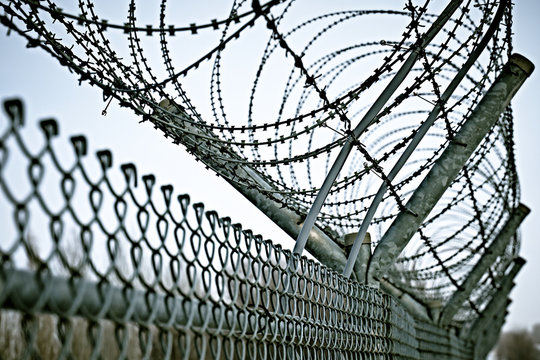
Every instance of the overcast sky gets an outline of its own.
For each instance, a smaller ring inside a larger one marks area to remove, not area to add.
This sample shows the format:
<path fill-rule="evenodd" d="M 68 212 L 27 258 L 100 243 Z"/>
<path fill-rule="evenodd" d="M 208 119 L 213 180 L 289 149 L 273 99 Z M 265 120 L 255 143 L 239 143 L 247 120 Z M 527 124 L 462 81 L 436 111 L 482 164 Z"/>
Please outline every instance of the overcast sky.
<path fill-rule="evenodd" d="M 104 105 L 101 96 L 101 91 L 86 84 L 78 86 L 77 78 L 40 49 L 27 49 L 23 40 L 15 35 L 7 37 L 5 28 L 0 27 L 0 100 L 16 96 L 25 99 L 27 123 L 33 126 L 39 119 L 53 117 L 59 120 L 62 139 L 81 133 L 88 136 L 91 153 L 103 148 L 109 148 L 113 151 L 115 168 L 125 162 L 136 162 L 140 175 L 153 172 L 160 183 L 172 183 L 177 192 L 190 194 L 193 200 L 205 202 L 208 210 L 216 210 L 223 216 L 227 216 L 271 240 L 288 239 L 285 234 L 220 178 L 206 170 L 180 147 L 172 144 L 148 124 L 138 124 L 139 119 L 129 111 L 121 109 L 114 103 L 109 107 L 107 116 L 101 116 Z M 505 328 L 527 327 L 540 322 L 540 305 L 538 307 L 540 266 L 540 242 L 535 225 L 540 223 L 540 188 L 538 181 L 540 170 L 539 150 L 540 126 L 538 106 L 540 89 L 540 69 L 527 81 L 514 99 L 515 135 L 518 174 L 521 182 L 522 202 L 533 210 L 522 226 L 522 245 L 520 253 L 528 262 L 516 280 L 517 285 L 510 296 L 513 300 Z M 540 0 L 519 0 L 514 7 L 514 50 L 529 58 L 533 63 L 540 64 L 540 48 L 537 44 L 540 33 L 538 18 L 540 11 Z M 292 241 L 284 240 L 284 244 L 292 249 Z"/>

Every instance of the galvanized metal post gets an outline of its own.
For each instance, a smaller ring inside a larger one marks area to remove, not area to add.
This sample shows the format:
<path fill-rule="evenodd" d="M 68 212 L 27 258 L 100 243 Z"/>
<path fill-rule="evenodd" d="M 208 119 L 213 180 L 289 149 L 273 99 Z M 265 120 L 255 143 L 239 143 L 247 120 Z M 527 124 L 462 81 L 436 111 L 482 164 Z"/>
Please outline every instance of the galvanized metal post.
<path fill-rule="evenodd" d="M 351 151 L 354 146 L 354 142 L 375 119 L 378 114 L 388 100 L 401 84 L 412 69 L 418 58 L 420 53 L 431 41 L 436 36 L 452 15 L 464 0 L 452 0 L 437 19 L 433 23 L 420 42 L 413 50 L 391 81 L 383 91 L 353 131 L 344 144 L 323 183 L 306 218 L 303 226 L 297 238 L 293 252 L 297 254 L 301 254 L 306 244 L 312 228 L 331 188 L 343 166 Z"/>
<path fill-rule="evenodd" d="M 423 304 L 419 302 L 407 293 L 383 278 L 381 281 L 368 284 L 374 287 L 379 287 L 387 293 L 395 297 L 400 303 L 404 307 L 412 314 L 416 317 L 424 320 L 431 321 L 428 309 Z M 366 233 L 363 240 L 354 268 L 358 283 L 366 284 L 367 280 L 367 270 L 371 255 L 371 238 L 370 233 Z M 346 234 L 344 240 L 346 253 L 349 253 L 350 248 L 357 237 L 357 233 Z"/>
<path fill-rule="evenodd" d="M 356 276 L 356 280 L 360 283 L 365 284 L 367 281 L 367 270 L 368 266 L 371 256 L 371 237 L 370 233 L 365 233 L 359 252 L 358 252 L 355 264 L 354 269 Z M 350 251 L 353 244 L 358 234 L 356 233 L 346 234 L 344 238 L 345 253 L 350 257 Z"/>
<path fill-rule="evenodd" d="M 406 204 L 407 211 L 401 212 L 395 219 L 375 250 L 368 271 L 368 278 L 380 278 L 391 266 L 417 230 L 447 189 L 486 134 L 497 121 L 499 117 L 521 85 L 534 69 L 534 65 L 524 57 L 518 54 L 514 54 L 473 112 L 450 143 Z"/>
<path fill-rule="evenodd" d="M 428 302 L 427 301 L 426 305 L 429 310 L 430 315 L 434 323 L 438 323 L 442 309 L 442 302 L 439 300 L 432 300 Z"/>
<path fill-rule="evenodd" d="M 262 194 L 256 188 L 250 189 L 231 182 L 236 189 L 256 206 L 260 210 L 280 227 L 284 231 L 293 238 L 297 236 L 302 226 L 302 217 L 297 213 L 289 209 L 284 208 L 282 204 Z M 323 231 L 317 227 L 311 228 L 306 246 L 307 251 L 315 257 L 318 261 L 332 269 L 341 273 L 345 267 L 346 258 L 344 250 L 331 238 Z"/>
<path fill-rule="evenodd" d="M 500 335 L 500 331 L 505 322 L 508 311 L 503 311 L 498 314 L 495 317 L 492 324 L 481 338 L 476 344 L 475 348 L 474 357 L 475 360 L 481 360 L 485 359 L 489 352 L 494 346 L 497 342 Z"/>
<path fill-rule="evenodd" d="M 524 258 L 516 258 L 510 271 L 504 277 L 499 287 L 497 292 L 488 304 L 480 316 L 467 333 L 463 334 L 462 338 L 474 339 L 476 343 L 475 350 L 475 359 L 484 359 L 496 342 L 499 336 L 500 330 L 504 323 L 507 312 L 506 310 L 511 301 L 508 297 L 510 292 L 515 285 L 513 281 L 525 263 Z"/>
<path fill-rule="evenodd" d="M 450 323 L 456 313 L 472 292 L 482 277 L 499 256 L 503 255 L 506 248 L 511 239 L 515 234 L 520 224 L 529 213 L 530 209 L 521 203 L 514 211 L 511 216 L 480 259 L 469 273 L 467 277 L 455 292 L 447 303 L 442 312 L 439 324 L 444 326 Z"/>
<path fill-rule="evenodd" d="M 513 281 L 525 263 L 524 258 L 516 258 L 510 271 L 504 277 L 497 292 L 488 304 L 480 316 L 471 327 L 469 331 L 464 336 L 473 339 L 477 338 L 482 331 L 491 325 L 493 317 L 498 313 L 500 313 L 502 308 L 506 304 L 508 296 L 514 285 Z"/>
<path fill-rule="evenodd" d="M 168 100 L 163 100 L 160 104 L 161 110 L 152 115 L 166 124 L 171 131 L 177 129 L 182 138 L 182 142 L 188 150 L 194 153 L 203 163 L 217 172 L 238 191 L 290 236 L 294 239 L 298 236 L 304 220 L 302 215 L 283 206 L 284 199 L 278 194 L 273 194 L 274 188 L 271 183 L 255 170 L 247 165 L 241 164 L 242 160 L 231 148 L 223 147 L 216 141 L 217 137 L 208 129 L 201 129 L 193 125 L 193 121 L 176 105 Z M 323 264 L 339 272 L 343 271 L 346 258 L 344 251 L 326 232 L 314 225 L 310 230 L 306 247 L 308 251 Z M 204 146 L 199 146 L 201 138 L 210 140 Z M 229 159 L 238 159 L 238 163 L 233 162 Z"/>
<path fill-rule="evenodd" d="M 496 319 L 500 317 L 500 314 L 503 314 L 511 303 L 512 301 L 507 297 L 498 297 L 497 308 L 490 314 L 489 318 L 486 318 L 486 323 L 484 327 L 474 334 L 474 337 L 470 337 L 469 339 L 474 340 L 477 348 L 481 346 L 485 342 L 485 338 L 487 333 L 493 326 L 496 321 Z M 467 333 L 467 337 L 471 333 Z"/>
<path fill-rule="evenodd" d="M 384 279 L 379 280 L 380 285 L 383 290 L 397 298 L 402 306 L 406 308 L 410 313 L 423 320 L 432 321 L 430 317 L 428 309 L 424 305 L 420 303 L 407 293 L 403 291 Z"/>

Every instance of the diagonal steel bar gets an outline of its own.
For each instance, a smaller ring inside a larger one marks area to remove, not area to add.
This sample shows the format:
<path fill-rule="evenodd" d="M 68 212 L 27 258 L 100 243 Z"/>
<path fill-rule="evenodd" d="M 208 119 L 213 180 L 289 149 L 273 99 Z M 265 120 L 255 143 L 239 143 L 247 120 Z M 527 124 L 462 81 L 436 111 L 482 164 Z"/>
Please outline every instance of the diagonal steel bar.
<path fill-rule="evenodd" d="M 388 184 L 395 178 L 438 117 L 445 104 L 484 50 L 495 33 L 503 16 L 507 4 L 507 0 L 500 1 L 500 3 L 496 14 L 490 26 L 482 39 L 463 66 L 460 69 L 450 84 L 441 96 L 440 102 L 436 104 L 426 120 L 420 127 L 407 147 L 387 176 L 388 182 L 383 182 L 377 192 L 364 218 L 357 236 L 355 240 L 348 258 L 343 275 L 348 278 L 353 271 L 354 263 L 360 249 L 362 240 L 364 237 L 379 205 L 388 189 Z M 358 281 L 364 282 L 368 280 L 364 278 Z"/>
<path fill-rule="evenodd" d="M 514 211 L 504 226 L 486 250 L 482 257 L 475 265 L 461 285 L 454 293 L 444 308 L 441 315 L 440 324 L 444 326 L 450 323 L 456 313 L 462 305 L 469 297 L 482 277 L 489 269 L 499 256 L 503 255 L 505 250 L 511 239 L 515 234 L 520 224 L 531 210 L 521 203 Z"/>
<path fill-rule="evenodd" d="M 498 120 L 500 116 L 522 84 L 534 69 L 534 65 L 526 58 L 518 54 L 513 54 L 498 77 L 479 103 L 476 108 L 455 136 L 455 141 L 450 142 L 406 204 L 407 211 L 400 212 L 382 238 L 374 252 L 368 271 L 368 280 L 380 278 L 389 269 L 428 215 L 464 166 L 469 158 L 491 128 Z"/>
<path fill-rule="evenodd" d="M 447 6 L 425 34 L 415 49 L 411 53 L 397 73 L 365 115 L 349 136 L 337 157 L 323 183 L 308 214 L 298 237 L 293 251 L 297 254 L 301 254 L 305 248 L 310 232 L 327 197 L 331 188 L 350 153 L 356 140 L 371 123 L 375 120 L 377 115 L 392 95 L 408 75 L 411 70 L 418 59 L 420 53 L 431 41 L 436 36 L 452 15 L 464 0 L 453 0 Z"/>

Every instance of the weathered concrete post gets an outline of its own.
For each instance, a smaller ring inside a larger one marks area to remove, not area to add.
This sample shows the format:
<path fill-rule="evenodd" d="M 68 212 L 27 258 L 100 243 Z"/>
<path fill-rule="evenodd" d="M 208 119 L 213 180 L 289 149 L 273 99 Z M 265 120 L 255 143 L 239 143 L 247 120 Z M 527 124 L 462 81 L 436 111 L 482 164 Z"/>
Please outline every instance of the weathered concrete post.
<path fill-rule="evenodd" d="M 440 325 L 444 326 L 450 323 L 452 319 L 463 303 L 470 295 L 481 278 L 500 255 L 502 255 L 511 239 L 515 234 L 519 226 L 531 210 L 521 203 L 514 211 L 504 226 L 492 242 L 483 255 L 470 272 L 467 277 L 460 286 L 454 293 L 444 308 L 441 315 L 440 321 Z"/>
<path fill-rule="evenodd" d="M 513 54 L 501 73 L 479 103 L 476 108 L 435 163 L 407 203 L 406 208 L 410 211 L 402 211 L 395 219 L 375 250 L 371 260 L 368 272 L 368 278 L 381 278 L 393 264 L 396 259 L 463 167 L 469 158 L 485 136 L 498 120 L 501 114 L 527 77 L 533 72 L 534 66 L 529 60 L 518 54 Z"/>

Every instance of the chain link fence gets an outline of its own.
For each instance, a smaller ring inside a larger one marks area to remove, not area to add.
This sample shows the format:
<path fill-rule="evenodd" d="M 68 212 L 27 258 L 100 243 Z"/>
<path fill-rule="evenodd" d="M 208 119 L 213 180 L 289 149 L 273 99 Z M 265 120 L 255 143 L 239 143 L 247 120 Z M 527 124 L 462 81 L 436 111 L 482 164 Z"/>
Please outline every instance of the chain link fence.
<path fill-rule="evenodd" d="M 206 211 L 201 203 L 192 204 L 188 195 L 177 195 L 171 185 L 160 186 L 153 175 L 139 176 L 134 164 L 122 164 L 119 170 L 112 167 L 112 155 L 109 150 L 97 151 L 95 160 L 88 157 L 89 148 L 85 136 L 70 137 L 71 155 L 58 136 L 58 123 L 51 118 L 40 122 L 42 141 L 29 140 L 21 99 L 4 101 L 5 116 L 0 117 L 0 209 L 2 229 L 0 248 L 0 358 L 5 359 L 101 358 L 264 359 L 418 359 L 432 356 L 464 359 L 473 357 L 473 343 L 437 326 L 414 318 L 392 297 L 374 288 L 359 284 L 312 260 L 297 256 L 213 211 Z"/>

